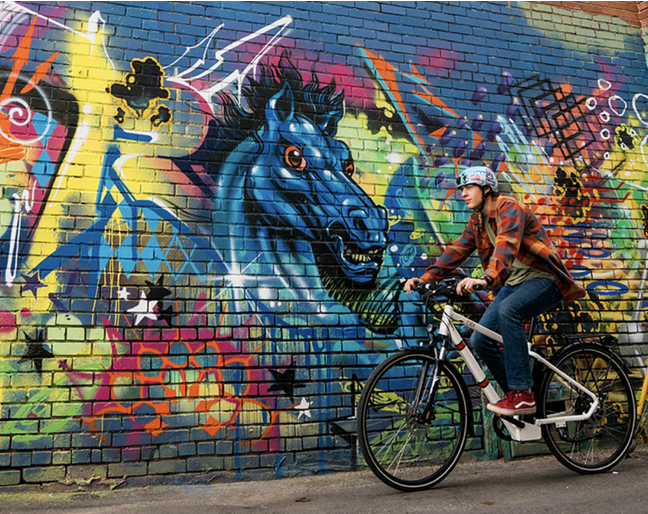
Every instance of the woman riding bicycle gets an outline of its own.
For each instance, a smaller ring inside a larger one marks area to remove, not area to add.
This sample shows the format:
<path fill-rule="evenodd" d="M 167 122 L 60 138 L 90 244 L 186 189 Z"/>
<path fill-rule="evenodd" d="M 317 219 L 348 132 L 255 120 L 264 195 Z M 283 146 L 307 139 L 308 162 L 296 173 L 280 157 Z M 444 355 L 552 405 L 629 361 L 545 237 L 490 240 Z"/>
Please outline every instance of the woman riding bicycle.
<path fill-rule="evenodd" d="M 497 177 L 490 168 L 484 166 L 468 167 L 460 173 L 458 187 L 468 208 L 474 211 L 459 239 L 446 249 L 433 265 L 428 268 L 422 277 L 409 279 L 403 288 L 410 294 L 420 282 L 439 281 L 451 272 L 477 250 L 485 273 L 479 278 L 465 278 L 457 284 L 458 294 L 475 292 L 475 287 L 503 286 L 480 320 L 480 324 L 503 335 L 504 352 L 491 340 L 475 331 L 471 337 L 472 347 L 486 364 L 496 380 L 506 394 L 501 401 L 486 406 L 493 412 L 504 415 L 534 414 L 536 410 L 529 354 L 523 322 L 551 309 L 563 300 L 569 302 L 585 296 L 585 291 L 571 277 L 543 226 L 528 207 L 512 197 L 499 195 Z"/>

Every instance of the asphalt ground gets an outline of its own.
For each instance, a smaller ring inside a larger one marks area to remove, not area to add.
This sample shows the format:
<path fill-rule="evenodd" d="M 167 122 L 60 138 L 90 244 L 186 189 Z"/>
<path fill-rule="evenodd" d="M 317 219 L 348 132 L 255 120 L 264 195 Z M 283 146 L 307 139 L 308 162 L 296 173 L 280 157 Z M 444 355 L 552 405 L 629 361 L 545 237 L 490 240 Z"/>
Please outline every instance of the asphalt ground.
<path fill-rule="evenodd" d="M 206 485 L 156 486 L 102 490 L 92 486 L 65 492 L 48 492 L 34 487 L 16 488 L 7 493 L 0 492 L 0 512 L 10 514 L 240 514 L 248 513 L 271 514 L 313 513 L 322 514 L 390 513 L 399 514 L 433 513 L 490 514 L 525 513 L 579 514 L 648 513 L 648 448 L 640 447 L 611 472 L 594 475 L 581 475 L 571 472 L 550 456 L 483 462 L 461 462 L 446 480 L 431 490 L 414 493 L 401 493 L 383 484 L 368 471 L 348 472 L 275 480 L 210 484 Z"/>

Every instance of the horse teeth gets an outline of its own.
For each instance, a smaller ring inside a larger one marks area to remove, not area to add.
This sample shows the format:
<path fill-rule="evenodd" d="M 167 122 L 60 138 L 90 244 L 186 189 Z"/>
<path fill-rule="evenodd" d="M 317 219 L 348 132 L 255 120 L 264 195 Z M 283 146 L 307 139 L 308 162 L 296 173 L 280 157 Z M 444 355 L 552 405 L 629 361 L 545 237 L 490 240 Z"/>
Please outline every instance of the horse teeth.
<path fill-rule="evenodd" d="M 363 253 L 355 253 L 350 250 L 346 250 L 344 253 L 344 258 L 349 261 L 357 263 L 366 263 L 373 262 L 376 256 L 375 252 Z"/>

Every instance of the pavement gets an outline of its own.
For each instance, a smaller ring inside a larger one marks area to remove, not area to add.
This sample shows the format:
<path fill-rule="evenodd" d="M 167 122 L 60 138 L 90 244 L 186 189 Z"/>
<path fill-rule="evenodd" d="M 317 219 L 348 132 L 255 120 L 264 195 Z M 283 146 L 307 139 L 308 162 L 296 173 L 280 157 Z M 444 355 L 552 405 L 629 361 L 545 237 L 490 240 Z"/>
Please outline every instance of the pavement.
<path fill-rule="evenodd" d="M 430 513 L 493 514 L 524 513 L 579 514 L 648 513 L 648 447 L 638 448 L 611 472 L 594 475 L 578 475 L 568 470 L 550 456 L 483 462 L 463 462 L 437 487 L 424 492 L 404 493 L 392 489 L 382 483 L 369 471 L 347 472 L 265 481 L 221 483 L 204 485 L 154 486 L 105 490 L 93 485 L 66 492 L 47 492 L 47 488 L 17 487 L 8 492 L 0 491 L 0 513 L 6 514 L 247 514 L 251 512 L 261 514 L 350 514 L 381 513 L 406 514 Z"/>

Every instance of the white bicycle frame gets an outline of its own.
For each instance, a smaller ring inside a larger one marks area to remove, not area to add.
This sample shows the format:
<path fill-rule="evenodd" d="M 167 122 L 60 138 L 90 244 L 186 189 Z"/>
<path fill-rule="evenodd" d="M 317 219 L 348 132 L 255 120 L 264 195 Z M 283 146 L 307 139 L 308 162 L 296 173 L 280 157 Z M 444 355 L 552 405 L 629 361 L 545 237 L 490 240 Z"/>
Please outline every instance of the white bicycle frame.
<path fill-rule="evenodd" d="M 465 362 L 477 382 L 483 390 L 486 397 L 490 403 L 496 403 L 501 399 L 488 379 L 473 354 L 452 322 L 456 321 L 477 331 L 495 341 L 502 343 L 502 336 L 467 318 L 456 312 L 452 305 L 446 305 L 444 309 L 439 334 L 444 337 L 448 337 Z M 563 384 L 573 389 L 577 389 L 591 398 L 592 402 L 587 413 L 570 415 L 565 413 L 553 414 L 547 418 L 535 419 L 533 423 L 523 421 L 516 416 L 514 418 L 525 425 L 522 429 L 503 418 L 502 419 L 512 439 L 516 441 L 532 441 L 541 439 L 541 426 L 547 424 L 554 424 L 560 427 L 571 421 L 580 421 L 589 419 L 599 406 L 597 395 L 558 369 L 543 357 L 532 350 L 530 341 L 528 345 L 530 356 L 544 365 L 563 379 Z"/>

